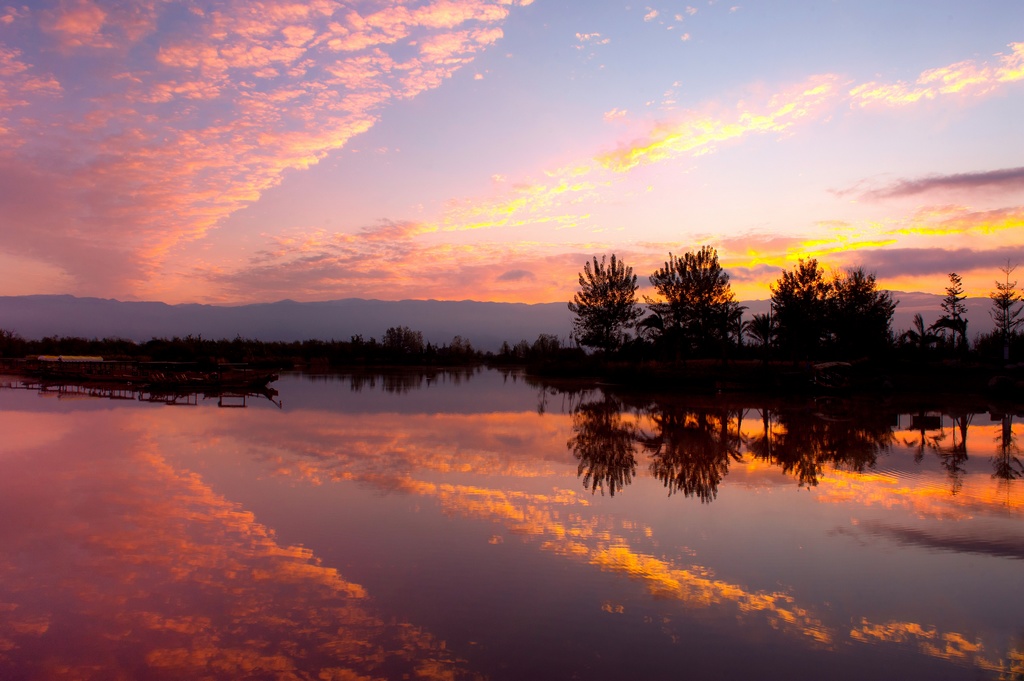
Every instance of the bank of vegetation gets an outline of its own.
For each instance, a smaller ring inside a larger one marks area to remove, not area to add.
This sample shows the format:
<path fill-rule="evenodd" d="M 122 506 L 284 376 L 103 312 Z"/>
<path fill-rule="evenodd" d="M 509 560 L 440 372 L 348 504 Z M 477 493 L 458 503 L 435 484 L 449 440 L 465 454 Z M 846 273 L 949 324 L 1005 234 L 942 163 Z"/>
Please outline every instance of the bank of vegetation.
<path fill-rule="evenodd" d="M 747 316 L 731 290 L 730 280 L 713 248 L 706 246 L 678 257 L 673 255 L 648 278 L 655 294 L 638 299 L 638 275 L 614 255 L 587 262 L 579 276 L 579 290 L 569 306 L 574 315 L 573 340 L 593 351 L 587 358 L 608 378 L 624 384 L 680 385 L 719 390 L 852 389 L 1022 392 L 1017 366 L 1010 359 L 1024 357 L 1024 337 L 1020 332 L 1024 303 L 1016 282 L 1009 279 L 1016 267 L 1007 262 L 990 296 L 995 330 L 969 338 L 963 279 L 951 272 L 938 319 L 929 325 L 918 313 L 911 329 L 895 331 L 891 323 L 899 301 L 889 292 L 878 289 L 875 276 L 858 267 L 828 274 L 815 259 L 801 260 L 771 285 L 770 310 Z"/>
<path fill-rule="evenodd" d="M 450 343 L 438 345 L 424 342 L 422 333 L 402 326 L 388 328 L 381 339 L 354 336 L 347 340 L 308 340 L 292 342 L 269 342 L 239 337 L 232 339 L 213 339 L 190 335 L 170 338 L 155 338 L 141 343 L 121 338 L 87 339 L 76 337 L 49 337 L 32 340 L 23 338 L 11 331 L 0 329 L 0 358 L 15 359 L 42 355 L 57 356 L 99 356 L 108 360 L 150 362 L 185 362 L 205 366 L 221 364 L 247 364 L 251 366 L 280 369 L 302 368 L 320 370 L 358 366 L 365 367 L 410 366 L 461 366 L 481 363 L 484 356 L 473 348 L 469 341 L 456 335 Z"/>
<path fill-rule="evenodd" d="M 141 343 L 119 338 L 89 339 L 66 337 L 24 339 L 12 331 L 0 329 L 0 359 L 44 355 L 88 355 L 120 360 L 206 364 L 243 363 L 256 367 L 328 370 L 356 367 L 515 365 L 549 377 L 589 377 L 637 387 L 703 392 L 728 390 L 756 392 L 837 389 L 1022 392 L 1015 359 L 1024 358 L 1022 296 L 1011 276 L 1015 269 L 1008 261 L 990 296 L 995 327 L 991 332 L 969 336 L 963 278 L 951 272 L 938 318 L 929 325 L 918 313 L 911 329 L 893 330 L 892 319 L 899 302 L 891 293 L 878 289 L 875 276 L 858 267 L 828 274 L 815 259 L 802 260 L 771 285 L 771 304 L 768 312 L 748 315 L 731 290 L 730 278 L 713 248 L 706 246 L 679 256 L 673 254 L 648 278 L 655 295 L 638 297 L 638 275 L 615 255 L 585 262 L 570 309 L 574 316 L 571 336 L 567 339 L 550 334 L 504 343 L 498 352 L 481 352 L 459 335 L 441 345 L 425 342 L 422 333 L 404 326 L 389 327 L 380 339 L 312 340 L 297 342 L 266 342 L 243 338 L 211 339 L 195 336 L 154 339 Z"/>

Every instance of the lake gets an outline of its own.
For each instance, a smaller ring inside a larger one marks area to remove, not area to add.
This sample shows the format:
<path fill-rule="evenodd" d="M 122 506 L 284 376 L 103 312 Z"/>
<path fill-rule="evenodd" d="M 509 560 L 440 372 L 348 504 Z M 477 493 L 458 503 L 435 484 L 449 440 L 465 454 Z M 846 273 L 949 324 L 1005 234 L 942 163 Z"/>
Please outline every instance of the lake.
<path fill-rule="evenodd" d="M 196 395 L 173 404 L 21 389 L 8 377 L 0 395 L 0 673 L 3 679 L 783 679 L 1018 679 L 1024 677 L 1024 499 L 1019 416 L 983 410 L 897 407 L 883 400 L 745 401 L 737 396 L 691 398 L 612 393 L 592 384 L 543 385 L 514 373 L 480 369 L 459 372 L 281 376 L 276 398 L 208 399 Z"/>

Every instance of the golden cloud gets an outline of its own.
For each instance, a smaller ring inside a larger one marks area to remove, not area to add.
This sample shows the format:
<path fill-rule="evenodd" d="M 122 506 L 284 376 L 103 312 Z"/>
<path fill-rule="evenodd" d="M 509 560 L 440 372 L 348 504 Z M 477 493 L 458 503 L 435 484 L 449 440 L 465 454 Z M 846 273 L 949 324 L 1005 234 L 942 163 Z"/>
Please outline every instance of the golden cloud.
<path fill-rule="evenodd" d="M 859 85 L 848 91 L 853 103 L 863 106 L 879 105 L 900 106 L 916 103 L 922 100 L 932 100 L 942 96 L 961 93 L 979 96 L 989 94 L 1007 83 L 1024 80 L 1024 43 L 1011 43 L 1009 54 L 999 53 L 995 64 L 970 60 L 923 71 L 913 84 L 902 82 L 887 84 L 872 82 Z"/>

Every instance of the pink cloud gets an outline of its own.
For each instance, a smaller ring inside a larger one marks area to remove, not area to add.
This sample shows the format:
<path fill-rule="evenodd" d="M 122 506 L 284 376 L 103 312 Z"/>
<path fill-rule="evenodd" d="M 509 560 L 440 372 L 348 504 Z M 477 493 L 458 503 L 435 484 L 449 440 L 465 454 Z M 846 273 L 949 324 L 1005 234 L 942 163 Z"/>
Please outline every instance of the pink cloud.
<path fill-rule="evenodd" d="M 503 35 L 498 25 L 511 9 L 508 0 L 443 0 L 414 9 L 400 7 L 376 11 L 377 3 L 359 2 L 345 8 L 331 1 L 226 2 L 215 11 L 176 15 L 172 33 L 153 33 L 165 5 L 79 0 L 53 3 L 35 12 L 6 12 L 3 25 L 22 23 L 25 36 L 35 28 L 39 40 L 0 49 L 0 183 L 13 187 L 17 178 L 32 177 L 39 210 L 5 223 L 0 248 L 53 262 L 79 281 L 78 292 L 130 295 L 166 266 L 168 256 L 185 242 L 198 239 L 276 184 L 287 170 L 308 168 L 373 125 L 384 105 L 437 86 Z M 35 72 L 23 50 L 52 50 L 52 75 Z M 78 73 L 78 51 L 89 49 L 98 80 L 90 82 Z M 146 35 L 156 49 L 128 51 L 128 46 Z M 0 215 L 13 216 L 13 195 L 0 200 Z M 82 258 L 78 249 L 64 245 L 88 243 L 94 257 Z M 16 120 L 10 113 L 15 106 L 21 110 Z"/>
<path fill-rule="evenodd" d="M 107 12 L 90 0 L 77 0 L 73 2 L 63 3 L 58 7 L 42 13 L 41 27 L 45 30 L 58 35 L 63 47 L 110 47 L 110 42 L 102 33 Z"/>

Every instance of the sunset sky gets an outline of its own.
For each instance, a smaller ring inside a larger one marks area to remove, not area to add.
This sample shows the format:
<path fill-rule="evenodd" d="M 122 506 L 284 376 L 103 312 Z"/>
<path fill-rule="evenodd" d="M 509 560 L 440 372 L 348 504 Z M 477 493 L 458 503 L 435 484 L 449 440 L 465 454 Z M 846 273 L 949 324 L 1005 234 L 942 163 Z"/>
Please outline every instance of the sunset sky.
<path fill-rule="evenodd" d="M 544 302 L 570 300 L 585 260 L 614 252 L 645 279 L 672 253 L 714 245 L 741 299 L 767 298 L 770 283 L 801 258 L 816 257 L 828 267 L 864 266 L 888 289 L 941 293 L 950 271 L 960 272 L 970 295 L 988 295 L 1005 262 L 1024 262 L 1024 1 L 839 0 L 815 2 L 536 0 L 264 0 L 37 0 L 0 6 L 0 295 L 60 293 L 130 300 L 232 304 L 287 299 L 306 301 L 353 297 Z"/>

